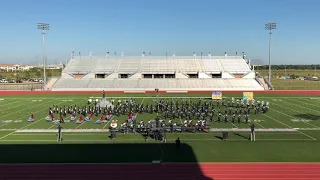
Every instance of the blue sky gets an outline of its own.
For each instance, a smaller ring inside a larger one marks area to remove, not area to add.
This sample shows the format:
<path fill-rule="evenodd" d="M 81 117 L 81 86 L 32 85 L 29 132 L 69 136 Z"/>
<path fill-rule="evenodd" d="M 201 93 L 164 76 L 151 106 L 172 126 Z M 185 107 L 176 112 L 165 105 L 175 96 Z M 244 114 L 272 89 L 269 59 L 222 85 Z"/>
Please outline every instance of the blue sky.
<path fill-rule="evenodd" d="M 225 51 L 230 55 L 235 55 L 235 52 L 245 52 L 249 58 L 268 61 L 268 32 L 264 30 L 264 23 L 273 21 L 278 22 L 278 29 L 273 32 L 273 64 L 320 64 L 319 52 L 320 42 L 320 0 L 200 0 L 194 1 L 188 0 L 59 0 L 2 0 L 0 8 L 0 63 L 35 63 L 38 56 L 41 60 L 41 33 L 36 27 L 36 22 L 43 22 L 50 23 L 51 29 L 46 35 L 46 44 L 48 59 L 51 63 L 55 62 L 64 61 L 69 58 L 72 50 L 87 56 L 91 51 L 95 55 L 103 56 L 109 51 L 123 52 L 127 55 L 139 55 L 142 51 L 150 52 L 154 55 L 171 54 L 175 51 L 177 55 L 190 55 L 194 52 L 206 54 L 210 52 L 214 55 L 223 55 Z"/>

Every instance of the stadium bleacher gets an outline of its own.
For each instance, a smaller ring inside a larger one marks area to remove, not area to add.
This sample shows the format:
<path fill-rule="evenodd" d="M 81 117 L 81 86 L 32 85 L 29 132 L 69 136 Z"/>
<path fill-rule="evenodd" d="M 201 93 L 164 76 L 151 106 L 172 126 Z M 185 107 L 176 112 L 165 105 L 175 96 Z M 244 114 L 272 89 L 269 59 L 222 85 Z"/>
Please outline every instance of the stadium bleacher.
<path fill-rule="evenodd" d="M 153 90 L 156 88 L 163 90 L 250 90 L 264 90 L 264 87 L 259 84 L 255 78 L 255 72 L 252 70 L 248 61 L 239 56 L 220 56 L 199 58 L 191 56 L 181 56 L 169 57 L 151 56 L 141 57 L 143 56 L 115 57 L 109 56 L 107 57 L 75 57 L 69 60 L 62 72 L 62 77 L 53 85 L 52 90 L 56 91 L 63 90 L 117 90 L 121 91 L 132 90 Z"/>

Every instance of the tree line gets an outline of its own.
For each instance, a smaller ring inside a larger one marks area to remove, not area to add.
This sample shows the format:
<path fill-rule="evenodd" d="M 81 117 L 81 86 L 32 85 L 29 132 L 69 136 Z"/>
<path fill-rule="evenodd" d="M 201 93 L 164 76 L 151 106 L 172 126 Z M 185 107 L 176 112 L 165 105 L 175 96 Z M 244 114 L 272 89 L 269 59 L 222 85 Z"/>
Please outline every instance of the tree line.
<path fill-rule="evenodd" d="M 320 71 L 320 64 L 316 65 L 272 65 L 271 68 L 273 70 L 283 70 L 287 69 L 288 71 L 288 69 L 299 70 L 313 70 L 317 69 L 317 70 L 319 69 Z M 255 69 L 264 70 L 269 69 L 269 66 L 267 65 L 261 65 L 259 66 L 255 66 Z"/>

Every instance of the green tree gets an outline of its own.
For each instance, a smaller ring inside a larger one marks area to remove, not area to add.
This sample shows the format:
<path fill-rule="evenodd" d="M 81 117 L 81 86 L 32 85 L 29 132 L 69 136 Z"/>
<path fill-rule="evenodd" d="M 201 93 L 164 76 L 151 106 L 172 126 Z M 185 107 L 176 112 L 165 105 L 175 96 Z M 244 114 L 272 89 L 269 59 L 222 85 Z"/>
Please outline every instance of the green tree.
<path fill-rule="evenodd" d="M 25 72 L 25 77 L 28 78 L 30 78 L 30 72 L 28 71 Z"/>
<path fill-rule="evenodd" d="M 40 71 L 37 71 L 35 75 L 36 75 L 37 78 L 41 77 L 41 75 Z"/>

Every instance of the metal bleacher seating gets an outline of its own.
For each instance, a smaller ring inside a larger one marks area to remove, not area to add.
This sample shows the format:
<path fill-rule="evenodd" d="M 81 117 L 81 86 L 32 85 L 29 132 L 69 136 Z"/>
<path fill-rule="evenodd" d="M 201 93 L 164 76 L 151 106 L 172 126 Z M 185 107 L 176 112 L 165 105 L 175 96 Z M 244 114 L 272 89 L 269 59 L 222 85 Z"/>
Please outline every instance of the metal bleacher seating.
<path fill-rule="evenodd" d="M 68 63 L 68 64 L 63 71 L 64 71 L 72 73 L 77 73 L 82 72 L 87 73 L 96 71 L 95 70 L 95 68 L 98 62 L 98 59 L 86 59 L 82 60 L 76 59 L 71 59 Z"/>
<path fill-rule="evenodd" d="M 219 60 L 222 66 L 222 67 L 225 71 L 227 70 L 229 72 L 237 72 L 235 73 L 240 72 L 238 73 L 246 72 L 250 72 L 251 70 L 244 60 L 242 59 L 221 59 Z"/>
<path fill-rule="evenodd" d="M 88 83 L 88 88 L 113 88 L 114 84 L 114 79 L 94 79 L 90 80 L 89 85 Z"/>
<path fill-rule="evenodd" d="M 221 68 L 220 68 L 218 60 L 214 59 L 203 59 L 202 62 L 202 68 L 205 72 L 209 73 L 213 73 L 220 72 L 221 70 Z"/>
<path fill-rule="evenodd" d="M 90 79 L 64 79 L 63 78 L 59 79 L 54 85 L 54 88 L 67 88 L 65 89 L 70 88 L 87 88 L 88 85 L 90 81 Z"/>
<path fill-rule="evenodd" d="M 128 58 L 123 58 L 123 56 L 119 62 L 118 71 L 116 72 L 121 73 L 128 73 L 130 74 L 138 72 L 140 69 L 141 59 L 137 58 L 138 57 Z"/>
<path fill-rule="evenodd" d="M 175 72 L 174 63 L 174 61 L 172 60 L 160 59 L 162 60 L 154 59 L 156 60 L 149 59 L 145 59 L 147 60 L 143 60 L 141 64 L 141 72 L 144 73 L 149 73 L 166 74 L 171 74 Z"/>
<path fill-rule="evenodd" d="M 100 73 L 111 73 L 115 71 L 116 68 L 117 70 L 118 65 L 118 61 L 115 59 L 105 60 L 107 59 L 99 59 L 95 67 L 95 72 Z"/>
<path fill-rule="evenodd" d="M 59 78 L 56 83 L 52 86 L 52 90 L 85 89 L 99 90 L 103 89 L 108 90 L 154 90 L 155 88 L 173 90 L 260 90 L 264 89 L 255 79 L 250 76 L 243 78 L 243 76 L 253 72 L 245 60 L 240 57 L 204 57 L 198 58 L 190 56 L 170 57 L 153 57 L 149 56 L 145 57 L 126 57 L 122 56 L 116 57 L 105 57 L 78 57 L 70 60 L 62 72 L 68 74 L 63 78 Z M 211 74 L 220 74 L 225 73 L 224 78 L 210 78 Z M 188 78 L 189 74 L 197 74 L 195 73 L 204 74 L 199 78 Z M 176 74 L 176 78 L 165 78 L 161 74 L 172 75 Z M 143 78 L 147 74 L 152 75 L 153 78 Z M 129 78 L 120 78 L 123 74 L 127 74 Z M 83 74 L 83 76 L 75 76 L 78 74 Z M 106 77 L 101 79 L 101 74 Z M 239 73 L 237 77 L 232 75 Z"/>

